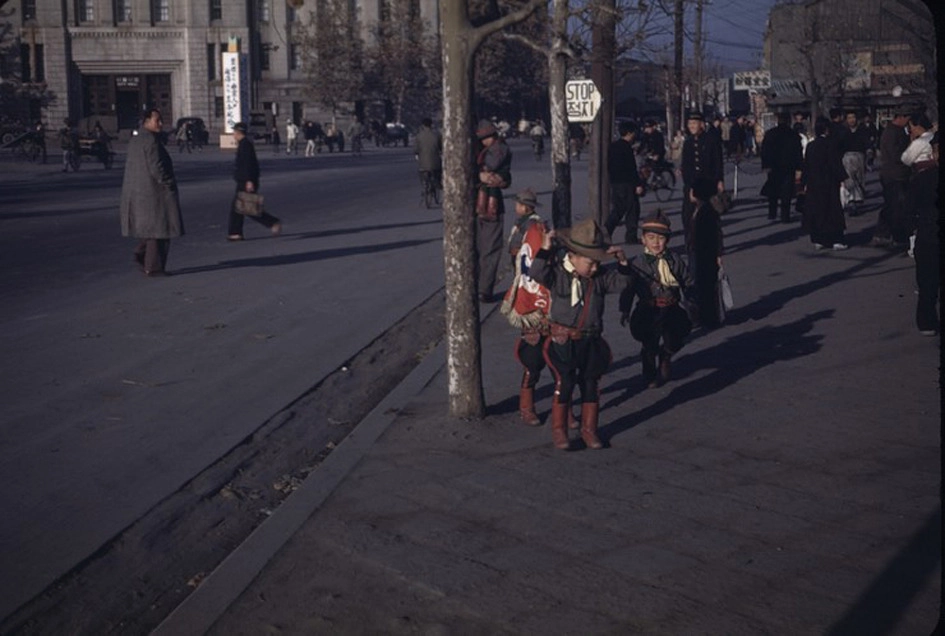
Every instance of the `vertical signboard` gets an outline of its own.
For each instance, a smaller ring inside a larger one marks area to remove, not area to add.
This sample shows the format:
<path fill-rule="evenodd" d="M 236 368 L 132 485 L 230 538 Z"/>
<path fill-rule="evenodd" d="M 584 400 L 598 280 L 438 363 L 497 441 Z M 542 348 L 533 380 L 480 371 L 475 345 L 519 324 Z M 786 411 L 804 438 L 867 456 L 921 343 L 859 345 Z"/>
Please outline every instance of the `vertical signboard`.
<path fill-rule="evenodd" d="M 225 133 L 229 134 L 233 132 L 233 127 L 236 123 L 248 120 L 249 93 L 248 66 L 245 55 L 237 52 L 222 52 L 222 78 L 224 105 L 224 127 Z"/>

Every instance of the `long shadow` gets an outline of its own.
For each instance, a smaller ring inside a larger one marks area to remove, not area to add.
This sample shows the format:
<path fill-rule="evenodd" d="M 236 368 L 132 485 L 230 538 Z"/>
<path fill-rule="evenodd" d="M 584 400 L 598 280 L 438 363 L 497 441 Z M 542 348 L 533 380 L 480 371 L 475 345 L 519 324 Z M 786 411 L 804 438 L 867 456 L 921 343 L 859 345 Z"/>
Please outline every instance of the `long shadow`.
<path fill-rule="evenodd" d="M 171 273 L 175 275 L 182 275 L 246 267 L 261 267 L 278 266 L 325 260 L 363 254 L 369 254 L 392 250 L 414 247 L 430 243 L 438 242 L 442 239 L 436 239 L 404 241 L 348 248 L 331 249 L 295 254 L 290 254 L 222 261 L 217 264 L 179 269 Z"/>
<path fill-rule="evenodd" d="M 942 511 L 940 507 L 931 514 L 907 544 L 896 555 L 863 593 L 854 605 L 826 633 L 830 636 L 842 636 L 850 634 L 875 635 L 892 633 L 913 599 L 922 589 L 941 562 L 942 536 Z M 942 634 L 941 622 L 936 630 L 929 626 L 930 633 Z"/>
<path fill-rule="evenodd" d="M 799 226 L 793 225 L 785 229 L 777 232 L 769 233 L 762 237 L 733 245 L 726 245 L 724 251 L 726 256 L 742 251 L 758 247 L 768 247 L 795 241 L 805 234 Z"/>
<path fill-rule="evenodd" d="M 714 369 L 711 373 L 692 381 L 678 384 L 666 395 L 656 402 L 603 427 L 600 432 L 602 440 L 609 440 L 623 432 L 665 413 L 686 402 L 714 395 L 768 365 L 813 354 L 820 349 L 823 336 L 808 334 L 816 322 L 832 317 L 834 310 L 824 310 L 787 324 L 779 326 L 766 326 L 754 331 L 737 335 L 715 346 L 681 358 L 673 367 L 673 382 L 677 383 L 703 369 Z M 621 403 L 630 397 L 629 390 L 600 406 L 603 410 Z"/>
<path fill-rule="evenodd" d="M 348 235 L 363 232 L 430 225 L 441 225 L 443 220 L 438 218 L 434 220 L 395 224 L 361 226 L 350 228 L 331 230 L 307 232 L 302 232 L 290 234 L 283 234 L 284 238 L 305 239 L 320 238 L 341 235 Z"/>
<path fill-rule="evenodd" d="M 888 259 L 896 257 L 896 253 L 883 253 L 858 262 L 849 268 L 839 271 L 830 273 L 813 280 L 773 291 L 744 306 L 733 308 L 726 318 L 726 324 L 731 325 L 738 325 L 750 320 L 760 320 L 783 308 L 790 301 L 839 282 Z M 808 258 L 818 258 L 821 256 L 811 253 Z"/>
<path fill-rule="evenodd" d="M 116 211 L 117 205 L 114 206 L 101 206 L 85 208 L 76 208 L 65 210 L 44 211 L 30 212 L 17 212 L 0 214 L 0 220 L 10 220 L 24 218 L 41 218 L 46 217 L 69 216 L 99 212 Z"/>

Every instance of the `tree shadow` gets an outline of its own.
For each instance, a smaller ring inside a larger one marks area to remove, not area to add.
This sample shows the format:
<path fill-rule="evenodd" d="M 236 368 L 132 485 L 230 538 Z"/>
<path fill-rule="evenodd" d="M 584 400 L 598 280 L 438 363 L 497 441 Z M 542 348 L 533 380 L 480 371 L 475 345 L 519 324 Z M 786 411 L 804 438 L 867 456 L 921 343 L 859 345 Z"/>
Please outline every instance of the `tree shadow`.
<path fill-rule="evenodd" d="M 795 241 L 804 235 L 803 229 L 795 225 L 773 233 L 769 233 L 762 237 L 755 239 L 732 245 L 726 245 L 724 252 L 725 256 L 756 247 L 774 246 L 780 244 Z"/>
<path fill-rule="evenodd" d="M 602 440 L 608 441 L 621 433 L 687 402 L 714 395 L 764 367 L 775 363 L 811 355 L 820 349 L 823 336 L 809 334 L 815 323 L 833 316 L 834 310 L 824 310 L 787 324 L 779 326 L 766 326 L 754 331 L 737 335 L 717 345 L 681 358 L 673 365 L 673 382 L 678 384 L 671 391 L 653 404 L 631 413 L 601 428 L 600 435 Z M 633 395 L 629 389 L 603 404 L 602 410 L 618 405 Z M 699 371 L 712 368 L 709 374 L 688 382 L 679 383 Z"/>
<path fill-rule="evenodd" d="M 942 512 L 940 506 L 926 520 L 909 541 L 874 579 L 852 607 L 826 632 L 828 636 L 838 636 L 848 634 L 884 634 L 893 633 L 900 619 L 907 610 L 915 596 L 920 592 L 941 562 Z M 942 634 L 941 625 L 933 633 Z"/>
<path fill-rule="evenodd" d="M 182 275 L 246 267 L 262 267 L 279 266 L 318 261 L 357 255 L 370 254 L 387 251 L 415 247 L 441 241 L 440 237 L 432 239 L 404 241 L 346 248 L 331 249 L 301 253 L 247 258 L 243 259 L 222 261 L 212 265 L 184 268 L 172 271 L 174 275 Z"/>

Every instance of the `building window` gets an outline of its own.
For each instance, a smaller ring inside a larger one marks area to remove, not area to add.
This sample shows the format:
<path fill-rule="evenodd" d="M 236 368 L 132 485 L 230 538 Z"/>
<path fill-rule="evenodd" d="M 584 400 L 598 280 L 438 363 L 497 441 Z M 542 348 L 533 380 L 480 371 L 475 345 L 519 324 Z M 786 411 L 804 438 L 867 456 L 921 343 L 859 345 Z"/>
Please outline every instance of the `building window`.
<path fill-rule="evenodd" d="M 223 15 L 222 0 L 210 0 L 210 20 L 223 20 Z"/>
<path fill-rule="evenodd" d="M 94 0 L 78 0 L 77 5 L 77 17 L 80 22 L 90 22 L 94 21 Z"/>
<path fill-rule="evenodd" d="M 287 6 L 286 19 L 287 23 L 293 23 L 297 21 L 297 14 L 296 9 L 291 6 Z"/>
<path fill-rule="evenodd" d="M 36 0 L 23 0 L 22 7 L 22 13 L 23 21 L 34 20 L 36 19 Z"/>
<path fill-rule="evenodd" d="M 271 45 L 267 43 L 262 43 L 259 48 L 260 48 L 260 70 L 270 70 L 270 55 Z"/>
<path fill-rule="evenodd" d="M 170 0 L 152 0 L 151 4 L 152 22 L 166 22 L 170 20 Z"/>
<path fill-rule="evenodd" d="M 115 9 L 116 18 L 117 22 L 132 22 L 131 4 L 132 0 L 116 0 Z"/>
<path fill-rule="evenodd" d="M 89 116 L 107 116 L 112 115 L 111 106 L 113 102 L 111 85 L 112 87 L 111 77 L 102 75 L 93 75 L 91 76 L 83 76 L 84 102 L 84 112 Z"/>
<path fill-rule="evenodd" d="M 259 20 L 262 22 L 270 22 L 270 4 L 269 0 L 259 0 Z"/>
<path fill-rule="evenodd" d="M 290 57 L 289 61 L 291 70 L 298 70 L 302 67 L 301 56 L 301 52 L 300 47 L 297 43 L 292 43 L 289 47 L 289 53 Z"/>
<path fill-rule="evenodd" d="M 216 66 L 216 44 L 211 43 L 207 45 L 207 58 L 208 80 L 213 81 L 217 79 Z"/>
<path fill-rule="evenodd" d="M 224 98 L 221 96 L 215 96 L 214 99 L 214 116 L 216 119 L 220 119 L 224 117 Z"/>
<path fill-rule="evenodd" d="M 24 83 L 30 83 L 32 80 L 30 69 L 30 48 L 28 44 L 20 44 L 20 61 L 21 65 L 20 76 L 20 80 Z"/>

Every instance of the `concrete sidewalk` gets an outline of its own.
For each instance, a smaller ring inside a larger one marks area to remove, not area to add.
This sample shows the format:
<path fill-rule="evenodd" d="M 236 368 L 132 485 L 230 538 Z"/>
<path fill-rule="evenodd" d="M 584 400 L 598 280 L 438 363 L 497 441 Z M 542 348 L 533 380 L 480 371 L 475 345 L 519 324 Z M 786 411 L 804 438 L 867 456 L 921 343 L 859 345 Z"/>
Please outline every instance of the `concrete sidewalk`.
<path fill-rule="evenodd" d="M 449 419 L 442 347 L 431 354 L 404 385 L 344 442 L 271 519 L 168 618 L 156 633 L 271 634 L 930 634 L 940 617 L 941 557 L 939 338 L 922 338 L 914 328 L 914 263 L 901 253 L 864 247 L 877 212 L 849 220 L 850 250 L 815 252 L 797 226 L 767 222 L 766 207 L 743 200 L 724 219 L 726 257 L 737 304 L 722 329 L 695 333 L 674 363 L 672 381 L 658 389 L 646 389 L 640 375 L 639 345 L 619 325 L 616 297 L 609 301 L 605 324 L 615 363 L 602 382 L 601 431 L 606 450 L 589 451 L 577 440 L 568 453 L 553 449 L 548 425 L 530 429 L 517 420 L 517 386 L 521 371 L 511 354 L 516 333 L 492 305 L 482 335 L 488 418 L 473 422 Z M 546 420 L 552 393 L 547 370 L 539 386 L 539 415 Z M 679 229 L 678 199 L 668 205 L 674 228 Z M 742 180 L 757 193 L 758 177 Z"/>

